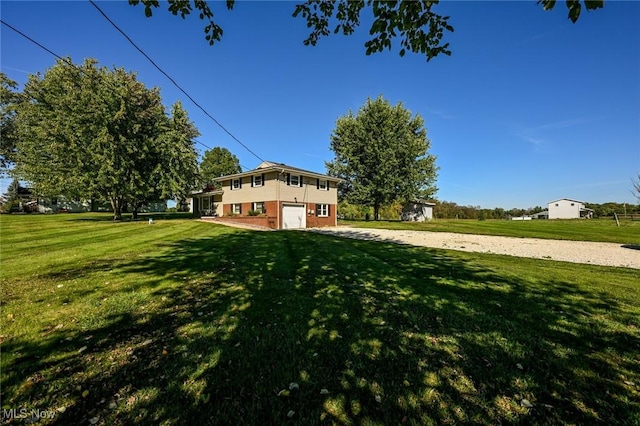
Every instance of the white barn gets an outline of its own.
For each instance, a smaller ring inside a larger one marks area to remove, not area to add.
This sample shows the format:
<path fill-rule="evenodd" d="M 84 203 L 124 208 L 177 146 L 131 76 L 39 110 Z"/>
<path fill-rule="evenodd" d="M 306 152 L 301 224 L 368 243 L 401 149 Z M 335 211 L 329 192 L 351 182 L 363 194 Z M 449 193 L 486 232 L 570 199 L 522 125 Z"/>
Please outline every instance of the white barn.
<path fill-rule="evenodd" d="M 416 221 L 418 222 L 431 221 L 433 217 L 433 207 L 436 204 L 434 203 L 427 202 L 423 200 L 414 200 L 414 201 L 405 203 L 402 210 L 401 217 L 401 221 Z"/>
<path fill-rule="evenodd" d="M 583 202 L 571 199 L 564 198 L 555 200 L 548 203 L 548 219 L 568 219 L 589 218 L 593 218 L 593 210 L 586 208 Z"/>

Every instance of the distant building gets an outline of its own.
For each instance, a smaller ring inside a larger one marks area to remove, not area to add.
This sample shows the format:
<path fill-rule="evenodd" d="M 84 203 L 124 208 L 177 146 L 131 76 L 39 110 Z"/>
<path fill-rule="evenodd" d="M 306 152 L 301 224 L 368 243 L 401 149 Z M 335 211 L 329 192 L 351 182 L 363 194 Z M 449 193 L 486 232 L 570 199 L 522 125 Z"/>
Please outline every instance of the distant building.
<path fill-rule="evenodd" d="M 401 215 L 401 220 L 406 221 L 414 221 L 418 222 L 431 221 L 433 217 L 433 208 L 435 205 L 435 203 L 431 203 L 423 200 L 413 200 L 415 201 L 408 202 L 403 205 L 403 209 Z"/>
<path fill-rule="evenodd" d="M 532 217 L 535 219 L 549 219 L 549 211 L 547 210 L 532 214 Z"/>
<path fill-rule="evenodd" d="M 592 218 L 594 211 L 585 207 L 584 203 L 580 201 L 564 198 L 547 203 L 548 205 L 548 219 L 569 219 L 588 218 Z"/>

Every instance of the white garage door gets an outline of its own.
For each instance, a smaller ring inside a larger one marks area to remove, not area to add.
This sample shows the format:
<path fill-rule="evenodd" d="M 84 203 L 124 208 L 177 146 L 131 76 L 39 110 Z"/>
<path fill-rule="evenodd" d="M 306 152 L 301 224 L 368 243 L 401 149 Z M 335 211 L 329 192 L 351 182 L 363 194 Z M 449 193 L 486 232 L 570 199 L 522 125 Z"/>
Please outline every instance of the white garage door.
<path fill-rule="evenodd" d="M 305 207 L 302 205 L 284 205 L 282 217 L 283 217 L 283 229 L 291 229 L 306 228 L 306 222 Z"/>

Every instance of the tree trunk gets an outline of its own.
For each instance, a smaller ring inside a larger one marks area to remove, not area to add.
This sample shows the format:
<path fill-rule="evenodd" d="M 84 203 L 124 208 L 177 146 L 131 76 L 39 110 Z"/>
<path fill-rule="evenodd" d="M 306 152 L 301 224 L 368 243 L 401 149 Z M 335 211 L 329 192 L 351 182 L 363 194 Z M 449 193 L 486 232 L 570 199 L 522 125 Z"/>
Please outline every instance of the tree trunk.
<path fill-rule="evenodd" d="M 140 210 L 145 204 L 144 202 L 137 202 L 133 204 L 132 215 L 132 219 L 138 219 L 138 215 Z"/>
<path fill-rule="evenodd" d="M 380 203 L 376 201 L 375 203 L 374 201 L 374 220 L 378 221 L 379 219 L 379 215 Z"/>
<path fill-rule="evenodd" d="M 114 215 L 113 220 L 116 221 L 122 220 L 123 199 L 119 197 L 111 197 L 110 201 L 112 206 Z"/>

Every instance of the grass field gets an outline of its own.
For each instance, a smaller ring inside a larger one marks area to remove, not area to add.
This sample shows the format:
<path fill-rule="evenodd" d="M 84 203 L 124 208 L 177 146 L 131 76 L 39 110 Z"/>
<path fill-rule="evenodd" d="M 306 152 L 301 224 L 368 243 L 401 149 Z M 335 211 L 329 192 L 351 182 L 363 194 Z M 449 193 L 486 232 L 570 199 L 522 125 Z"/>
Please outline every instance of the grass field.
<path fill-rule="evenodd" d="M 520 221 L 496 220 L 462 220 L 438 219 L 428 222 L 374 221 L 340 221 L 341 224 L 365 228 L 375 228 L 445 232 L 486 235 L 566 240 L 604 242 L 610 242 L 624 244 L 640 244 L 640 221 L 620 221 L 619 227 L 614 220 L 542 220 Z"/>
<path fill-rule="evenodd" d="M 251 232 L 170 216 L 149 225 L 144 221 L 112 223 L 107 215 L 69 215 L 1 216 L 1 390 L 4 421 L 10 424 L 23 421 L 11 418 L 11 409 L 52 410 L 55 417 L 40 424 L 440 424 L 463 423 L 498 424 L 640 424 L 640 271 L 420 248 L 377 242 L 348 240 L 305 232 Z"/>

